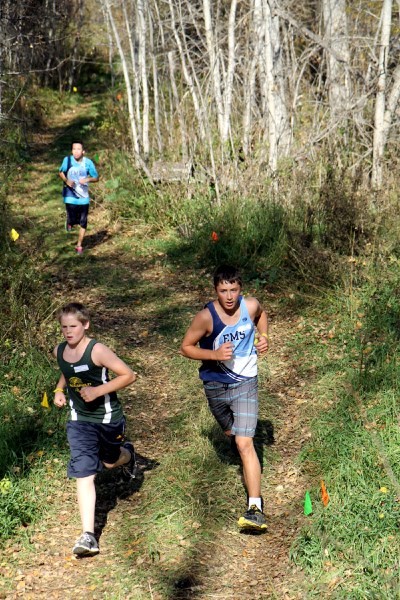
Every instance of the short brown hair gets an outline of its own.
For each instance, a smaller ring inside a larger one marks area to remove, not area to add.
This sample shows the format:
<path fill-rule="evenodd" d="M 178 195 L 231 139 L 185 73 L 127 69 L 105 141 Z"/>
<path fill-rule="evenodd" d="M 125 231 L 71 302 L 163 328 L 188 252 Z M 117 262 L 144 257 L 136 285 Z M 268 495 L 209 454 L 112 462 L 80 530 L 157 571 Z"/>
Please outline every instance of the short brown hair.
<path fill-rule="evenodd" d="M 240 273 L 238 269 L 231 265 L 224 264 L 219 266 L 218 266 L 214 273 L 213 278 L 215 288 L 221 283 L 225 281 L 232 284 L 237 283 L 242 288 L 242 278 Z"/>
<path fill-rule="evenodd" d="M 77 302 L 71 302 L 61 307 L 58 312 L 58 320 L 61 321 L 62 316 L 69 314 L 74 315 L 77 319 L 79 321 L 83 324 L 89 322 L 90 318 L 89 312 L 86 307 L 82 304 Z"/>

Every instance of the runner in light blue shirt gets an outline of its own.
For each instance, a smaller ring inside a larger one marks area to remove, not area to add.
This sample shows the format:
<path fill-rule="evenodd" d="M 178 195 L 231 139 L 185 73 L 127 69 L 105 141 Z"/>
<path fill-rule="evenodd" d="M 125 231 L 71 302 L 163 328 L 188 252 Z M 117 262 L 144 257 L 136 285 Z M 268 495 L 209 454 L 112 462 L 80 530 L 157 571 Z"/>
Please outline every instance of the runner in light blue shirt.
<path fill-rule="evenodd" d="M 89 183 L 98 181 L 99 177 L 95 166 L 92 160 L 84 156 L 85 150 L 82 141 L 74 141 L 72 144 L 72 154 L 64 158 L 59 171 L 59 175 L 64 183 L 63 190 L 63 196 L 67 214 L 66 223 L 66 229 L 69 233 L 75 225 L 79 225 L 78 241 L 75 249 L 78 254 L 82 254 L 83 250 L 82 244 L 86 231 L 90 199 L 89 194 Z"/>

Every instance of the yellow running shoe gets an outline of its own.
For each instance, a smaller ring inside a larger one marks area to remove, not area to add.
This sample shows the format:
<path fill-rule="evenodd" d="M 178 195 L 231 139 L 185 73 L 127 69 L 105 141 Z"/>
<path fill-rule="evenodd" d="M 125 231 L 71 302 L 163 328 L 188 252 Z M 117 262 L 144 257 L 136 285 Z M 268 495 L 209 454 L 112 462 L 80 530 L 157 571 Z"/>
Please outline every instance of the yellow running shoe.
<path fill-rule="evenodd" d="M 267 529 L 266 518 L 264 513 L 255 505 L 251 505 L 249 509 L 239 518 L 238 523 L 239 528 L 245 530 L 259 530 L 259 531 Z"/>

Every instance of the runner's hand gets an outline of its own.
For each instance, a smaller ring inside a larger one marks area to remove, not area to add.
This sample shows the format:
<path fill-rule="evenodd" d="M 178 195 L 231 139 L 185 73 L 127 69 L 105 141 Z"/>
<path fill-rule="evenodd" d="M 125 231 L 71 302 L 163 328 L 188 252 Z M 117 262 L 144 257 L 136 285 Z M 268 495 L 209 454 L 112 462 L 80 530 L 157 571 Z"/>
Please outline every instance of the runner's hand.
<path fill-rule="evenodd" d="M 59 391 L 55 393 L 54 399 L 53 401 L 56 406 L 60 408 L 64 406 L 66 406 L 67 402 L 65 394 L 62 392 Z"/>
<path fill-rule="evenodd" d="M 261 355 L 265 354 L 267 352 L 269 345 L 267 337 L 261 336 L 258 341 L 255 345 L 258 354 Z"/>
<path fill-rule="evenodd" d="M 82 387 L 80 390 L 80 394 L 82 398 L 85 402 L 90 402 L 94 400 L 98 397 L 98 393 L 97 392 L 96 387 L 86 386 L 87 387 Z"/>
<path fill-rule="evenodd" d="M 222 361 L 229 360 L 232 358 L 234 349 L 234 344 L 231 342 L 226 342 L 220 346 L 216 351 L 215 349 L 215 354 L 216 360 Z"/>

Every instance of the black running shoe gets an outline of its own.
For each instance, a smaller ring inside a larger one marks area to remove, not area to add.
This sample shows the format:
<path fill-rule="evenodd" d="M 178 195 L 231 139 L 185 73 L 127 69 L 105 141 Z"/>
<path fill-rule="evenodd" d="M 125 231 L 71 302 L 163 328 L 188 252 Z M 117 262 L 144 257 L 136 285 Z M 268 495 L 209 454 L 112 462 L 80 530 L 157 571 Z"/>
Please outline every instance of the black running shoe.
<path fill-rule="evenodd" d="M 266 519 L 265 515 L 256 505 L 252 505 L 245 513 L 244 515 L 239 518 L 238 523 L 239 528 L 245 530 L 259 530 L 259 531 L 267 529 Z"/>
<path fill-rule="evenodd" d="M 83 556 L 94 555 L 99 553 L 99 546 L 97 541 L 93 534 L 89 532 L 84 532 L 80 537 L 75 543 L 72 551 L 75 555 L 79 556 Z"/>
<path fill-rule="evenodd" d="M 130 461 L 122 466 L 122 472 L 125 480 L 135 479 L 137 474 L 137 468 L 136 457 L 134 447 L 131 442 L 125 442 L 122 447 L 126 448 L 131 453 L 131 457 Z"/>

